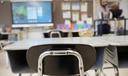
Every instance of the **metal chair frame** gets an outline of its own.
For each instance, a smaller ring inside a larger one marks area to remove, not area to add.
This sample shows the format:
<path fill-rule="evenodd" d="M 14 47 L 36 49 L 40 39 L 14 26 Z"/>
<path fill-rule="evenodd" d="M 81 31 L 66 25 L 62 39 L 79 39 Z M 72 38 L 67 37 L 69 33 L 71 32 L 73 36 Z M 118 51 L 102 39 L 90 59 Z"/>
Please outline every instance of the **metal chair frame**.
<path fill-rule="evenodd" d="M 79 62 L 78 61 L 79 65 L 79 68 L 80 76 L 84 76 L 84 68 L 83 61 L 81 56 L 78 52 L 71 50 L 67 50 L 55 51 L 51 50 L 53 51 L 47 51 L 43 53 L 39 56 L 38 63 L 38 76 L 42 76 L 43 67 L 42 69 L 43 65 L 42 67 L 43 63 L 42 62 L 45 57 L 48 56 L 53 56 L 66 55 L 72 55 L 76 57 L 77 57 L 77 58 Z"/>
<path fill-rule="evenodd" d="M 50 38 L 53 38 L 53 34 L 57 34 L 60 39 L 61 37 L 61 33 L 58 31 L 51 31 L 50 34 Z"/>

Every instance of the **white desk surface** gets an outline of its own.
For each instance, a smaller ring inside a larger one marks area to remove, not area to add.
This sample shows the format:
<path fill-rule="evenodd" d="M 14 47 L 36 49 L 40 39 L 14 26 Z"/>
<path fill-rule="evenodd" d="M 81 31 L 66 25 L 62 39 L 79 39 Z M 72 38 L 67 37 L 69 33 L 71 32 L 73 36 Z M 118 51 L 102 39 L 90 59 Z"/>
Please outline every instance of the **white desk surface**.
<path fill-rule="evenodd" d="M 61 44 L 59 43 L 64 44 L 68 43 L 71 44 L 88 44 L 93 46 L 96 47 L 106 46 L 110 44 L 106 41 L 101 39 L 101 37 L 93 37 L 89 38 L 88 36 L 88 38 L 82 37 L 72 37 L 70 38 L 49 38 L 35 39 L 28 39 L 20 41 L 18 41 L 12 44 L 8 45 L 4 47 L 4 50 L 19 50 L 23 49 L 21 50 L 29 49 L 31 46 L 45 44 Z"/>
<path fill-rule="evenodd" d="M 107 36 L 103 36 L 102 38 L 107 41 L 112 45 L 117 46 L 128 46 L 128 35 L 122 36 L 116 36 L 111 35 Z"/>
<path fill-rule="evenodd" d="M 12 44 L 8 45 L 4 47 L 4 50 L 24 50 L 28 49 L 32 46 L 36 45 L 49 44 L 61 44 L 59 43 L 64 44 L 68 43 L 71 44 L 87 44 L 91 45 L 95 47 L 102 47 L 110 45 L 121 46 L 128 46 L 128 36 L 103 36 L 99 37 L 74 37 L 68 38 L 70 37 L 64 38 L 50 38 L 34 39 L 28 39 L 20 41 L 18 41 Z"/>

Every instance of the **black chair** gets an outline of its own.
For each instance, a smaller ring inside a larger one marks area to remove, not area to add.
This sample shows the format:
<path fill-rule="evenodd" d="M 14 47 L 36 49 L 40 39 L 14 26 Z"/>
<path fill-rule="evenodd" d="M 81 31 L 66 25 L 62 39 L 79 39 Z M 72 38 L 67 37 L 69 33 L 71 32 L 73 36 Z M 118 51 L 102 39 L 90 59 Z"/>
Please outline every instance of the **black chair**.
<path fill-rule="evenodd" d="M 62 31 L 58 30 L 51 30 L 48 34 L 50 38 L 55 38 L 59 37 L 60 38 L 64 36 L 64 33 Z"/>
<path fill-rule="evenodd" d="M 98 35 L 108 34 L 111 33 L 111 29 L 110 25 L 106 23 L 104 24 L 103 25 L 102 23 L 98 25 Z"/>
<path fill-rule="evenodd" d="M 8 40 L 9 34 L 4 34 L 0 33 L 0 40 Z"/>
<path fill-rule="evenodd" d="M 80 73 L 80 76 L 85 76 L 83 75 L 85 71 L 89 70 L 94 64 L 95 66 L 96 58 L 96 53 L 95 49 L 91 46 L 90 45 L 76 44 L 47 44 L 45 45 L 40 45 L 34 46 L 28 49 L 26 56 L 27 58 L 27 62 L 31 69 L 32 69 L 36 72 L 38 71 L 39 76 L 42 76 L 42 74 L 47 75 L 64 76 L 71 75 L 75 75 Z"/>

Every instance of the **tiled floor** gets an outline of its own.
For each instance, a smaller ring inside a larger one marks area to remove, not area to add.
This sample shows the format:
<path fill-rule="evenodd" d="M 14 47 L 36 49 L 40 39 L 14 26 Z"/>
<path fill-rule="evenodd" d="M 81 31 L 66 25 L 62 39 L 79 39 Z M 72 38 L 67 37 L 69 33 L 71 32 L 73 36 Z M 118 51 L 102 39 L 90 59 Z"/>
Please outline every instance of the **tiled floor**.
<path fill-rule="evenodd" d="M 7 60 L 7 56 L 6 52 L 1 52 L 0 55 L 0 76 L 18 76 L 18 74 L 16 74 L 12 73 L 8 62 Z M 120 76 L 127 76 L 128 74 L 128 69 L 122 69 L 118 70 L 120 71 Z M 110 70 L 105 70 L 105 72 L 107 75 L 108 76 L 114 76 L 113 72 L 114 72 L 112 69 Z M 92 70 L 90 71 L 88 71 L 89 76 L 95 76 L 94 73 L 94 71 Z M 24 74 L 21 76 L 30 76 L 30 74 Z M 33 74 L 32 76 L 37 76 L 37 74 Z"/>

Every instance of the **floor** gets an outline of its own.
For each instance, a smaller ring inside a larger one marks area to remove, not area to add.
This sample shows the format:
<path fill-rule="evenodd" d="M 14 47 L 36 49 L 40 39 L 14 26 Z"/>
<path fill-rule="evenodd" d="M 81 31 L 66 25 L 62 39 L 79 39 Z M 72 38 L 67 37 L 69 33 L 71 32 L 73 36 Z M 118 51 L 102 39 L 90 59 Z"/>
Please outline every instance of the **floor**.
<path fill-rule="evenodd" d="M 0 76 L 18 76 L 18 74 L 16 74 L 12 73 L 10 68 L 7 56 L 6 52 L 0 52 Z M 128 74 L 128 69 L 119 69 L 120 73 L 120 76 L 127 76 Z M 114 76 L 113 72 L 115 71 L 111 69 L 109 70 L 105 70 L 105 72 L 107 75 L 108 76 Z M 95 76 L 94 73 L 94 72 L 95 71 L 91 70 L 89 71 L 88 72 L 89 76 Z M 22 76 L 31 76 L 30 74 L 22 74 Z M 32 76 L 38 76 L 37 75 L 37 74 L 32 74 Z"/>

